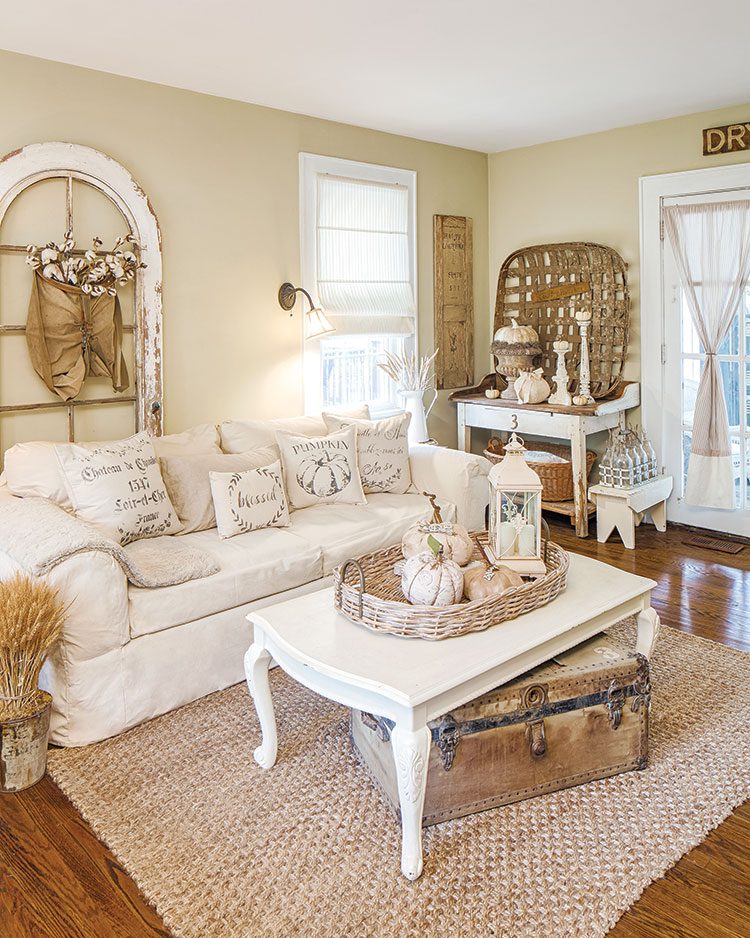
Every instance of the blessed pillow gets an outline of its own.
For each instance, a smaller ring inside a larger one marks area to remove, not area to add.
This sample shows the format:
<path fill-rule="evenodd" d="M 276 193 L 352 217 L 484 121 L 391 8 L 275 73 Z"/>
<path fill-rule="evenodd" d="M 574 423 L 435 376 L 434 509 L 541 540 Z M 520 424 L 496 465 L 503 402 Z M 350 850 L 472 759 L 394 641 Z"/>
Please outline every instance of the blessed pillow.
<path fill-rule="evenodd" d="M 358 466 L 363 489 L 366 494 L 377 493 L 405 494 L 411 485 L 411 476 L 407 432 L 411 415 L 404 413 L 380 420 L 368 420 L 347 418 L 324 412 L 323 418 L 329 431 L 333 432 L 352 425 L 357 429 L 357 452 Z"/>
<path fill-rule="evenodd" d="M 142 432 L 125 440 L 90 449 L 75 444 L 57 445 L 55 450 L 75 514 L 89 521 L 104 527 L 124 545 L 139 539 L 177 533 L 182 528 L 168 495 L 148 433 Z"/>
<path fill-rule="evenodd" d="M 228 539 L 238 534 L 269 527 L 289 526 L 289 514 L 282 476 L 281 465 L 278 460 L 269 465 L 237 472 L 209 472 L 209 478 L 219 536 Z"/>
<path fill-rule="evenodd" d="M 280 451 L 289 503 L 292 508 L 297 509 L 325 503 L 340 503 L 357 504 L 366 503 L 358 471 L 356 443 L 356 427 L 350 426 L 336 433 L 321 437 L 298 436 L 284 431 L 277 431 L 277 440 Z"/>
<path fill-rule="evenodd" d="M 160 458 L 160 467 L 168 493 L 182 526 L 181 534 L 213 528 L 217 525 L 209 476 L 210 471 L 230 474 L 269 465 L 278 459 L 275 446 L 244 454 L 226 454 L 220 453 L 179 455 Z"/>

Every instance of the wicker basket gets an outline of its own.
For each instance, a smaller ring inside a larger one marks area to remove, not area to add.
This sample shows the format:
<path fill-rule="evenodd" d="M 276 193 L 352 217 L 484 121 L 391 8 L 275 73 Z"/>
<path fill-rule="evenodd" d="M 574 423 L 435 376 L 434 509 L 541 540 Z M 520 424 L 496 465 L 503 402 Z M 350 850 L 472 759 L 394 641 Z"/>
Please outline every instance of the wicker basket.
<path fill-rule="evenodd" d="M 547 452 L 565 459 L 565 463 L 536 462 L 530 459 L 525 460 L 539 476 L 543 486 L 543 500 L 551 502 L 569 501 L 574 498 L 574 488 L 572 466 L 569 447 L 545 442 L 531 441 L 528 446 L 529 450 Z M 492 437 L 483 453 L 492 463 L 500 462 L 504 456 L 504 445 L 499 438 Z M 592 451 L 586 451 L 586 480 L 589 476 L 597 455 Z"/>
<path fill-rule="evenodd" d="M 350 620 L 373 630 L 402 637 L 438 640 L 483 630 L 531 611 L 551 601 L 565 588 L 569 561 L 567 553 L 555 543 L 547 542 L 547 573 L 533 581 L 509 590 L 502 595 L 440 607 L 413 605 L 405 601 L 400 586 L 400 577 L 394 573 L 394 565 L 403 559 L 400 546 L 374 552 L 340 565 L 333 570 L 335 607 Z M 487 544 L 487 531 L 472 535 L 476 543 L 474 559 L 485 560 L 478 544 Z"/>

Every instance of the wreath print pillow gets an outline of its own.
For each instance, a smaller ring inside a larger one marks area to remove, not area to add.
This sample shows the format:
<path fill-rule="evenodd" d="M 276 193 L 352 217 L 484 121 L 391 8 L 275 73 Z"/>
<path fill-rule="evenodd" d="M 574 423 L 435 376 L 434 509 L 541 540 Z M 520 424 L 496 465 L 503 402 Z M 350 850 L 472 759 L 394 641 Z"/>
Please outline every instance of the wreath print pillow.
<path fill-rule="evenodd" d="M 75 514 L 83 519 L 106 528 L 108 533 L 124 545 L 139 539 L 175 534 L 181 530 L 181 524 L 170 500 L 149 435 L 142 432 L 124 440 L 105 444 L 93 450 L 71 443 L 54 447 Z"/>
<path fill-rule="evenodd" d="M 324 437 L 303 437 L 284 431 L 277 431 L 277 440 L 280 450 L 289 504 L 294 509 L 329 503 L 366 504 L 358 469 L 356 428 L 352 426 Z"/>
<path fill-rule="evenodd" d="M 407 434 L 411 416 L 408 412 L 379 420 L 357 419 L 324 412 L 323 418 L 329 431 L 337 431 L 343 427 L 354 426 L 357 431 L 357 458 L 363 489 L 366 494 L 377 493 L 405 494 L 412 484 Z"/>
<path fill-rule="evenodd" d="M 219 537 L 226 539 L 239 534 L 267 527 L 283 527 L 289 525 L 289 512 L 283 482 L 280 462 L 278 460 L 267 466 L 235 472 L 208 472 Z"/>

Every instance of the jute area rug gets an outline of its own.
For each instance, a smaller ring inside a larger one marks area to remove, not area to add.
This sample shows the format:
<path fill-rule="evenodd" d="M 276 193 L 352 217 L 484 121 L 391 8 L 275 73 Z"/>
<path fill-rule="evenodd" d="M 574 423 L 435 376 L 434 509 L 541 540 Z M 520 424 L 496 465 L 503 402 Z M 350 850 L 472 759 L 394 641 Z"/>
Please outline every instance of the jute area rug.
<path fill-rule="evenodd" d="M 79 750 L 60 750 L 51 754 L 49 772 L 124 865 L 175 935 L 192 938 L 290 936 L 419 936 L 423 938 L 553 938 L 603 936 L 643 891 L 750 795 L 750 656 L 664 627 L 652 661 L 653 699 L 650 768 L 431 827 L 425 833 L 425 872 L 414 884 L 400 876 L 400 825 L 350 747 L 347 711 L 298 686 L 276 668 L 271 678 L 279 728 L 279 758 L 276 767 L 264 772 L 251 759 L 260 731 L 246 688 L 239 685 L 166 715 L 110 741 Z M 620 625 L 616 637 L 632 638 Z"/>

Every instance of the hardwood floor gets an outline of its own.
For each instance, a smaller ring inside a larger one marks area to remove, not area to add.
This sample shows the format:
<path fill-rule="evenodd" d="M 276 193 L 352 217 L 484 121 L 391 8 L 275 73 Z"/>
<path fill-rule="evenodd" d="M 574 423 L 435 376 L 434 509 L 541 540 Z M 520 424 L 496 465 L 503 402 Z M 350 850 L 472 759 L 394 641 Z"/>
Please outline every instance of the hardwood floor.
<path fill-rule="evenodd" d="M 5 938 L 125 938 L 169 935 L 160 920 L 110 852 L 100 842 L 55 785 L 47 778 L 23 794 L 0 796 L 0 937 Z M 554 538 L 568 548 L 659 581 L 652 601 L 664 623 L 750 652 L 750 545 L 733 557 L 681 544 L 685 531 L 673 527 L 664 535 L 647 526 L 638 530 L 636 551 L 626 551 L 617 539 L 600 546 L 593 537 L 579 541 L 566 521 L 549 518 Z M 750 803 L 745 804 L 666 875 L 648 888 L 638 903 L 622 917 L 610 935 L 620 938 L 750 938 Z"/>

